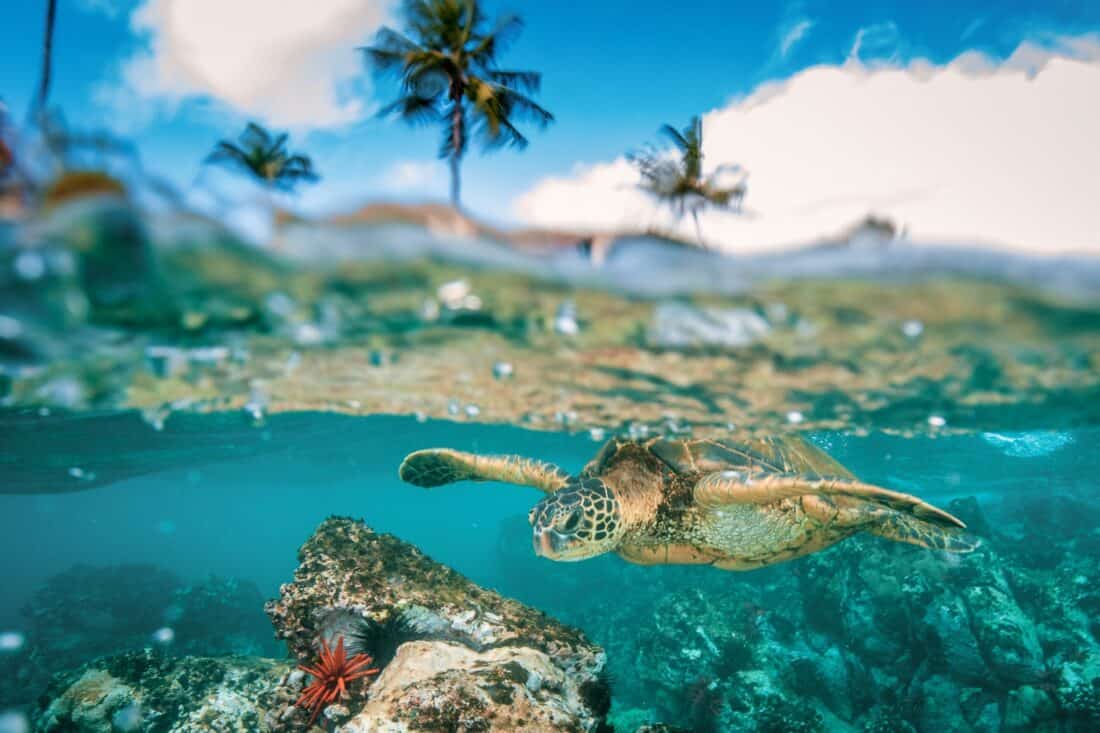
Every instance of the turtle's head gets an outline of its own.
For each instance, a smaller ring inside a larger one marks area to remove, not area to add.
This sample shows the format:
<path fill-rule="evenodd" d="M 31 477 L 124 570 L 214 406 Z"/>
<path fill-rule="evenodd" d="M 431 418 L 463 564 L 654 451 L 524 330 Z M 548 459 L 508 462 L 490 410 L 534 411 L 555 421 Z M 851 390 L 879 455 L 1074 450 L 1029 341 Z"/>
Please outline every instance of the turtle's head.
<path fill-rule="evenodd" d="M 624 527 L 618 500 L 609 488 L 599 479 L 581 479 L 543 498 L 529 513 L 529 521 L 532 526 L 534 551 L 538 555 L 557 561 L 575 561 L 589 558 L 615 549 L 622 538 Z"/>

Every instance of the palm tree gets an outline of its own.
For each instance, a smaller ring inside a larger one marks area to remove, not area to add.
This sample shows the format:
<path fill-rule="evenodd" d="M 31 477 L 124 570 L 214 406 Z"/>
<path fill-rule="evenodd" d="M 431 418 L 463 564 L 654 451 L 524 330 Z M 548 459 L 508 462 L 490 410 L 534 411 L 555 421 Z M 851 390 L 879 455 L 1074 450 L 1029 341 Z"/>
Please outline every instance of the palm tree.
<path fill-rule="evenodd" d="M 639 170 L 642 178 L 641 187 L 660 201 L 669 204 L 678 217 L 691 212 L 699 245 L 703 245 L 698 216 L 700 210 L 710 206 L 728 209 L 739 213 L 746 190 L 745 174 L 739 165 L 721 164 L 707 175 L 703 175 L 703 140 L 701 119 L 697 116 L 681 131 L 665 123 L 659 132 L 669 138 L 678 151 L 679 160 L 672 159 L 665 153 L 651 149 L 630 155 L 630 159 Z"/>
<path fill-rule="evenodd" d="M 299 182 L 315 182 L 320 178 L 313 170 L 311 158 L 304 155 L 290 153 L 287 148 L 288 135 L 284 133 L 275 135 L 256 123 L 250 121 L 236 143 L 224 140 L 217 143 L 214 150 L 203 162 L 226 165 L 247 175 L 270 192 L 292 192 Z"/>
<path fill-rule="evenodd" d="M 496 55 L 522 29 L 522 21 L 515 15 L 502 17 L 491 31 L 477 0 L 406 0 L 404 7 L 408 36 L 385 27 L 378 32 L 373 45 L 363 48 L 369 64 L 380 73 L 391 73 L 400 77 L 402 91 L 398 99 L 381 110 L 382 115 L 398 114 L 410 124 L 436 122 L 444 124 L 444 135 L 439 155 L 450 162 L 452 206 L 460 208 L 460 163 L 468 144 L 470 125 L 486 150 L 507 145 L 523 149 L 529 142 L 513 123 L 522 117 L 544 128 L 554 117 L 526 95 L 538 92 L 542 76 L 537 72 L 502 70 L 497 67 Z"/>
<path fill-rule="evenodd" d="M 46 23 L 43 44 L 43 53 L 41 73 L 37 92 L 31 112 L 32 118 L 41 119 L 47 103 L 52 71 L 52 50 L 56 16 L 57 0 L 48 0 L 46 10 Z"/>

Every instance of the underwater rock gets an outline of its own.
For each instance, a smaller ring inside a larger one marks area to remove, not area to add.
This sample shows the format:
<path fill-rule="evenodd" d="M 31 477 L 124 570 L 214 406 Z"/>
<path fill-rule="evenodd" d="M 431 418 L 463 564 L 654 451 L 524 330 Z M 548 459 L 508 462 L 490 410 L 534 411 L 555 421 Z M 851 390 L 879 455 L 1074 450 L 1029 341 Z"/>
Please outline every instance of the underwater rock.
<path fill-rule="evenodd" d="M 428 730 L 490 730 L 488 721 L 476 728 L 478 717 L 492 715 L 492 730 L 525 730 L 522 720 L 546 721 L 547 729 L 584 731 L 597 730 L 606 714 L 606 683 L 600 675 L 605 663 L 604 652 L 578 631 L 557 622 L 542 613 L 480 587 L 393 536 L 375 533 L 363 523 L 344 518 L 329 518 L 299 550 L 300 564 L 291 583 L 282 585 L 280 597 L 265 606 L 279 638 L 286 640 L 292 654 L 303 661 L 317 656 L 319 640 L 345 640 L 349 653 L 369 653 L 383 670 L 363 700 L 344 701 L 351 715 L 347 731 L 412 729 L 424 720 Z"/>
<path fill-rule="evenodd" d="M 1023 686 L 1009 692 L 1004 708 L 1004 718 L 1001 733 L 1045 733 L 1059 730 L 1058 722 L 1053 719 L 1056 712 L 1055 704 L 1050 695 L 1045 691 L 1033 686 Z"/>
<path fill-rule="evenodd" d="M 413 641 L 400 645 L 396 655 L 371 687 L 366 705 L 340 729 L 348 733 L 369 733 L 392 723 L 394 731 L 402 723 L 411 730 L 515 731 L 536 730 L 588 730 L 591 716 L 583 713 L 586 707 L 581 686 L 546 653 L 526 647 L 499 646 L 479 653 L 463 645 L 439 641 Z"/>
<path fill-rule="evenodd" d="M 655 310 L 652 324 L 647 332 L 646 341 L 650 347 L 676 349 L 709 347 L 734 348 L 746 346 L 766 336 L 771 330 L 769 323 L 759 314 L 752 310 L 744 308 L 727 309 L 715 308 L 699 308 L 678 302 L 666 302 L 658 305 Z"/>
<path fill-rule="evenodd" d="M 1033 622 L 1022 612 L 1007 587 L 998 587 L 990 585 L 980 585 L 964 588 L 963 597 L 970 613 L 971 625 L 984 657 L 993 671 L 1010 681 L 1021 682 L 1039 681 L 1043 674 L 1043 654 Z"/>
<path fill-rule="evenodd" d="M 155 730 L 167 733 L 247 733 L 272 730 L 278 723 L 277 716 L 293 703 L 292 693 L 286 682 L 293 668 L 289 663 L 274 660 L 238 657 L 169 657 L 148 650 L 98 660 L 73 672 L 57 675 L 42 698 L 35 716 L 37 733 L 116 733 L 120 731 Z"/>

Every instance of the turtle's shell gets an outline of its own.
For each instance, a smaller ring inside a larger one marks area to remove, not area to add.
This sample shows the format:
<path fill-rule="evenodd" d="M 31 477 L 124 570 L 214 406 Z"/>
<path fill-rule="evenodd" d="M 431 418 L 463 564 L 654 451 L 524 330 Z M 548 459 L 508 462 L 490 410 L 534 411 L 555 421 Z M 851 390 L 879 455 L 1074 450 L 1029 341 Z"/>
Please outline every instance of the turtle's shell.
<path fill-rule="evenodd" d="M 657 438 L 642 442 L 625 439 L 613 439 L 607 443 L 585 469 L 584 475 L 599 476 L 624 457 L 642 449 L 682 476 L 704 475 L 720 471 L 735 470 L 750 472 L 795 474 L 810 477 L 853 478 L 852 474 L 834 459 L 797 435 L 740 440 L 723 440 L 701 439 L 673 440 Z"/>

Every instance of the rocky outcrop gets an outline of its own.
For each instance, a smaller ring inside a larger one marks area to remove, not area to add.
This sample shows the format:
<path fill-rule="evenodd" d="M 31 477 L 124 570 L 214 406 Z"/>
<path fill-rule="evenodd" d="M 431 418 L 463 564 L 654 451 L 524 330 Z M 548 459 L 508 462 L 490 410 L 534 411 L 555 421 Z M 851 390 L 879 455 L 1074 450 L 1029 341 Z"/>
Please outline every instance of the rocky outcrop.
<path fill-rule="evenodd" d="M 321 638 L 333 643 L 341 637 L 351 653 L 369 653 L 383 669 L 379 677 L 359 696 L 333 712 L 346 731 L 403 730 L 526 730 L 599 731 L 610 699 L 601 675 L 605 660 L 604 652 L 578 632 L 535 610 L 480 587 L 393 536 L 377 534 L 363 523 L 334 517 L 324 522 L 301 549 L 294 581 L 281 587 L 280 597 L 266 606 L 279 637 L 286 640 L 293 656 L 305 662 L 317 656 Z"/>
<path fill-rule="evenodd" d="M 165 733 L 244 733 L 274 729 L 279 723 L 274 716 L 293 702 L 292 689 L 286 684 L 293 668 L 288 662 L 246 657 L 169 657 L 147 650 L 99 660 L 75 671 L 58 675 L 49 687 L 34 729 L 40 733 L 115 733 L 119 731 L 155 730 Z"/>
<path fill-rule="evenodd" d="M 294 659 L 314 665 L 323 639 L 334 644 L 342 638 L 349 654 L 370 654 L 380 674 L 350 683 L 347 694 L 320 711 L 315 727 L 347 733 L 401 733 L 407 731 L 562 731 L 576 733 L 606 733 L 611 690 L 603 673 L 605 653 L 580 632 L 526 606 L 479 587 L 393 536 L 377 534 L 361 522 L 335 518 L 325 521 L 300 550 L 300 567 L 267 608 L 278 637 L 285 640 Z M 166 656 L 164 652 L 147 650 L 101 659 L 55 677 L 36 710 L 35 725 L 40 733 L 137 731 L 301 731 L 309 729 L 310 712 L 295 704 L 313 678 L 297 668 L 294 661 L 244 657 Z M 188 595 L 200 601 L 209 594 Z"/>

